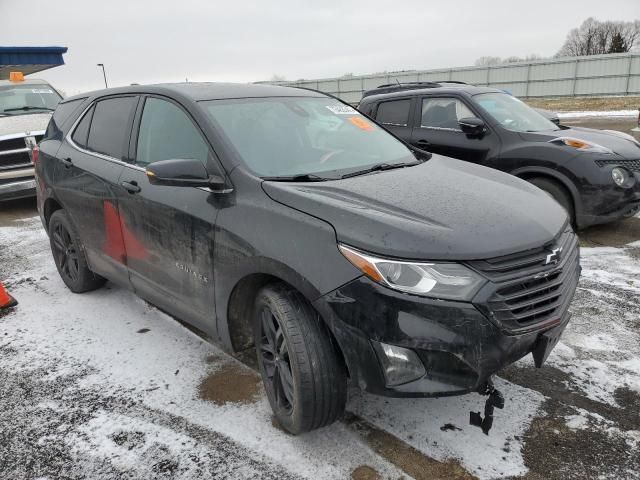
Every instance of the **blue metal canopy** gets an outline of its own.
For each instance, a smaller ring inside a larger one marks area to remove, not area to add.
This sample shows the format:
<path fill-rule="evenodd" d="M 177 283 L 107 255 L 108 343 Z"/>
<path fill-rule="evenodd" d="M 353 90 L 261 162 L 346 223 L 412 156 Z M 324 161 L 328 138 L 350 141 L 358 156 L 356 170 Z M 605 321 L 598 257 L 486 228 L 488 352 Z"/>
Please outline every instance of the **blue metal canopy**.
<path fill-rule="evenodd" d="M 4 47 L 0 46 L 0 80 L 8 79 L 10 71 L 19 71 L 27 75 L 64 64 L 63 54 L 67 52 L 67 47 L 50 46 L 44 47 Z"/>

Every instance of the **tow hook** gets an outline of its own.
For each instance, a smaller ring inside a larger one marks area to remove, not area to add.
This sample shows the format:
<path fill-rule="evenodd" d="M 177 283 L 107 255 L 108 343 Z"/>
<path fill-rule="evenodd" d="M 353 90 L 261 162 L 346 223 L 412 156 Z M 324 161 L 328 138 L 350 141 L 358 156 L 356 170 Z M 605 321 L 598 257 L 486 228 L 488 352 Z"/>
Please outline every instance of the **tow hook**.
<path fill-rule="evenodd" d="M 485 404 L 484 413 L 484 419 L 479 412 L 470 412 L 470 424 L 481 428 L 484 434 L 487 435 L 493 424 L 493 418 L 494 408 L 504 409 L 504 397 L 500 391 L 496 389 L 491 378 L 489 378 L 482 387 L 479 388 L 478 393 L 482 395 L 487 395 L 488 397 Z"/>

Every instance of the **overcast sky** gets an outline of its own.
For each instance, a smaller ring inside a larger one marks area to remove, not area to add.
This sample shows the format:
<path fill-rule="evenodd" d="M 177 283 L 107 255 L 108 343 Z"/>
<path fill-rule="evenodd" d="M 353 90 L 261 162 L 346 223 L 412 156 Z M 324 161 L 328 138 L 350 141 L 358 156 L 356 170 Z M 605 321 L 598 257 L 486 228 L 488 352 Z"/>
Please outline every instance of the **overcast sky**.
<path fill-rule="evenodd" d="M 105 63 L 110 86 L 171 81 L 230 81 L 245 82 L 270 79 L 275 73 L 291 80 L 408 69 L 425 69 L 471 65 L 480 56 L 524 56 L 534 53 L 550 57 L 560 48 L 568 31 L 590 16 L 603 20 L 631 20 L 640 18 L 640 0 L 538 0 L 527 2 L 512 0 L 461 0 L 430 2 L 426 0 L 384 1 L 316 0 L 310 3 L 299 0 L 228 1 L 201 0 L 0 0 L 0 45 L 58 45 L 70 48 L 65 57 L 66 65 L 37 75 L 48 80 L 69 94 L 103 87 L 102 73 L 95 63 Z"/>

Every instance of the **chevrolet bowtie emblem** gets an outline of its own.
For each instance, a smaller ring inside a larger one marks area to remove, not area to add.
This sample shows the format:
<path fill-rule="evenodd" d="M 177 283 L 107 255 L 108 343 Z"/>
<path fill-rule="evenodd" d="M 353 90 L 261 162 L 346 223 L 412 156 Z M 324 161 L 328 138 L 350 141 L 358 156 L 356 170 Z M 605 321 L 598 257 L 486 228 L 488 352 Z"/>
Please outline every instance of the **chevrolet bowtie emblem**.
<path fill-rule="evenodd" d="M 546 256 L 545 266 L 546 265 L 548 265 L 552 263 L 557 263 L 559 262 L 561 257 L 562 247 L 561 247 L 551 250 L 551 253 Z"/>

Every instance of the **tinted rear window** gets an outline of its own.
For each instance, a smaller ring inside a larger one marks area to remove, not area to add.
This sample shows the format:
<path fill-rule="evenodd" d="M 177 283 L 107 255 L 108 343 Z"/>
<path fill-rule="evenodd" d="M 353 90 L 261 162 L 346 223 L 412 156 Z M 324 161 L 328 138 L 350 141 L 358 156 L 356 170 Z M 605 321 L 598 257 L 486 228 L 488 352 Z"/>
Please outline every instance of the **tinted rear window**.
<path fill-rule="evenodd" d="M 376 118 L 379 122 L 384 124 L 405 126 L 408 124 L 410 105 L 411 99 L 404 99 L 402 100 L 390 101 L 381 103 L 378 108 Z"/>
<path fill-rule="evenodd" d="M 121 160 L 125 158 L 125 144 L 128 140 L 129 128 L 129 121 L 134 109 L 137 99 L 136 97 L 119 97 L 100 101 L 96 103 L 90 129 L 87 146 L 91 150 Z"/>
<path fill-rule="evenodd" d="M 91 122 L 94 107 L 91 107 L 85 114 L 80 121 L 76 127 L 71 137 L 73 141 L 79 146 L 86 148 L 87 146 L 87 140 L 89 129 Z"/>

